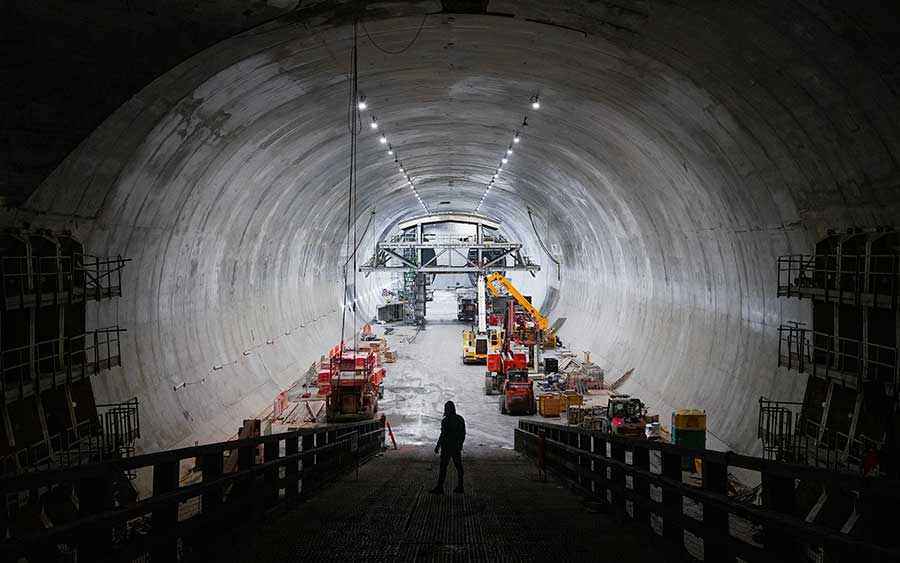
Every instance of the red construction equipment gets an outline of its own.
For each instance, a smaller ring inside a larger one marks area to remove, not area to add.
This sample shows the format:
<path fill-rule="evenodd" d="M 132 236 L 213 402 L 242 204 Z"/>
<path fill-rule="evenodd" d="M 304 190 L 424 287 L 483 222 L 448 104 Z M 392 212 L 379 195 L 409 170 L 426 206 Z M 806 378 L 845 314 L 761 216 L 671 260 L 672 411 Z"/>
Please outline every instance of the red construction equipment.
<path fill-rule="evenodd" d="M 383 380 L 384 370 L 376 367 L 375 353 L 369 352 L 359 352 L 343 351 L 332 355 L 329 362 L 330 390 L 326 400 L 326 420 L 330 422 L 363 420 L 373 418 L 376 412 L 379 389 Z"/>
<path fill-rule="evenodd" d="M 513 302 L 509 302 L 503 320 L 502 341 L 499 353 L 489 353 L 487 359 L 487 370 L 485 374 L 485 395 L 491 395 L 498 391 L 501 395 L 499 402 L 500 412 L 504 414 L 535 414 L 536 406 L 532 383 L 528 377 L 528 350 L 521 344 L 513 340 L 516 323 L 516 315 Z"/>

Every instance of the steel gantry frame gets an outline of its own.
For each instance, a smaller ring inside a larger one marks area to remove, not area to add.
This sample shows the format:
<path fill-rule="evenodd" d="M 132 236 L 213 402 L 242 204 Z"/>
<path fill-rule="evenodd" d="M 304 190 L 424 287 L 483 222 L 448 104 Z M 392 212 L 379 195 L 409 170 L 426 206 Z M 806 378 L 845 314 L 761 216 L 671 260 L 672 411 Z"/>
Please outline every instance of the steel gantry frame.
<path fill-rule="evenodd" d="M 377 243 L 373 256 L 359 268 L 367 275 L 374 271 L 412 271 L 423 274 L 484 273 L 495 271 L 526 271 L 533 274 L 541 268 L 522 252 L 522 244 L 507 240 L 497 232 L 500 225 L 498 221 L 473 213 L 435 213 L 406 220 L 398 224 L 401 233 Z M 425 233 L 425 226 L 439 223 L 471 224 L 475 226 L 475 235 L 452 235 Z M 456 255 L 464 259 L 464 265 L 440 264 L 439 259 L 444 256 Z M 413 256 L 409 257 L 409 250 L 413 250 Z"/>

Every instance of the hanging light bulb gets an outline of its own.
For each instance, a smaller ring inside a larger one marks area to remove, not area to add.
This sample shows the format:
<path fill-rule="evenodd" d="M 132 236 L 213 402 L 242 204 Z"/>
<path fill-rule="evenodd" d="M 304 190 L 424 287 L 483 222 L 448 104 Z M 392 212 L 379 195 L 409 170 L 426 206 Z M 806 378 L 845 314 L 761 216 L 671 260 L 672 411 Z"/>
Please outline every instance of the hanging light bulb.
<path fill-rule="evenodd" d="M 388 150 L 388 154 L 391 155 L 393 155 L 394 154 L 392 149 L 389 148 Z"/>
<path fill-rule="evenodd" d="M 537 110 L 540 108 L 540 98 L 538 95 L 534 95 L 531 99 L 532 104 L 532 109 Z"/>
<path fill-rule="evenodd" d="M 508 162 L 508 158 L 504 157 L 505 158 L 502 158 L 501 162 L 505 164 L 506 163 Z"/>
<path fill-rule="evenodd" d="M 383 144 L 387 143 L 387 139 L 385 135 L 381 135 L 380 140 L 379 140 L 381 144 Z"/>
<path fill-rule="evenodd" d="M 520 138 L 518 133 L 517 133 L 514 138 L 513 141 L 514 143 L 518 143 L 520 142 Z"/>
<path fill-rule="evenodd" d="M 513 151 L 510 147 L 507 151 L 507 155 L 511 155 L 513 152 Z"/>
<path fill-rule="evenodd" d="M 373 116 L 370 124 L 370 128 L 374 130 L 378 128 L 378 124 L 376 118 Z"/>
<path fill-rule="evenodd" d="M 359 97 L 358 108 L 359 110 L 363 111 L 367 109 L 366 96 L 361 96 Z"/>

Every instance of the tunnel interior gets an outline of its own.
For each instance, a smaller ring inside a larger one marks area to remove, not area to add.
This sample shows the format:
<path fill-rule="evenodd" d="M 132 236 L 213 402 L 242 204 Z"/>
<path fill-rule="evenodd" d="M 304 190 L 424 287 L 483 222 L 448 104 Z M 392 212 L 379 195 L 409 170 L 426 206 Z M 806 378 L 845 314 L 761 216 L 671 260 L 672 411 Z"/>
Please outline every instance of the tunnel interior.
<path fill-rule="evenodd" d="M 94 255 L 130 257 L 122 286 L 130 288 L 114 306 L 89 307 L 89 325 L 124 325 L 122 365 L 94 379 L 98 403 L 140 398 L 145 452 L 233 436 L 238 421 L 253 416 L 341 339 L 348 307 L 359 323 L 372 316 L 387 280 L 351 271 L 356 305 L 344 301 L 343 271 L 356 232 L 360 260 L 403 219 L 433 211 L 477 211 L 501 221 L 505 235 L 521 242 L 543 269 L 534 277 L 517 273 L 512 279 L 548 316 L 567 318 L 562 336 L 573 350 L 586 350 L 612 376 L 635 368 L 625 387 L 661 412 L 688 407 L 708 411 L 710 447 L 752 453 L 758 448 L 753 406 L 760 396 L 800 402 L 807 387 L 805 378 L 774 367 L 780 321 L 811 319 L 809 304 L 776 299 L 776 256 L 811 251 L 827 231 L 896 224 L 900 141 L 896 52 L 873 24 L 875 7 L 864 21 L 808 3 L 759 2 L 740 7 L 679 2 L 559 3 L 493 1 L 472 9 L 436 1 L 367 7 L 358 26 L 348 4 L 306 7 L 226 39 L 180 62 L 138 91 L 88 136 L 5 221 L 71 231 Z M 357 195 L 348 224 L 349 151 L 353 112 L 358 118 Z M 347 83 L 355 34 L 358 42 L 358 86 L 368 108 L 357 111 Z"/>

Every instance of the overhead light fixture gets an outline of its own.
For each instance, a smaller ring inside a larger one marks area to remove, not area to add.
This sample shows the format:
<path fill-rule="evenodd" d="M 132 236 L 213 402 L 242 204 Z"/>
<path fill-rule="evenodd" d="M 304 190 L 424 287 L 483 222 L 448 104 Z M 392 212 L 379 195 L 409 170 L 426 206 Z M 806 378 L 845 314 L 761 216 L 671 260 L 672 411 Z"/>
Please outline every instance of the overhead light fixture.
<path fill-rule="evenodd" d="M 516 134 L 513 140 L 514 143 L 519 143 L 520 141 L 520 139 L 519 134 Z"/>
<path fill-rule="evenodd" d="M 392 149 L 390 147 L 388 150 L 388 154 L 391 155 L 393 155 L 394 154 Z"/>
<path fill-rule="evenodd" d="M 367 109 L 366 96 L 360 96 L 359 99 L 358 105 L 358 109 L 363 111 Z"/>
<path fill-rule="evenodd" d="M 510 147 L 507 151 L 507 155 L 509 155 L 513 154 L 513 151 Z"/>
<path fill-rule="evenodd" d="M 385 144 L 387 143 L 387 139 L 385 135 L 381 135 L 380 140 L 379 138 L 380 143 Z"/>
<path fill-rule="evenodd" d="M 540 98 L 538 95 L 534 95 L 531 99 L 532 104 L 531 105 L 532 109 L 536 110 L 540 109 L 541 104 L 540 103 Z"/>
<path fill-rule="evenodd" d="M 508 158 L 504 157 L 504 159 L 503 157 L 501 161 L 502 163 L 506 163 L 508 162 Z"/>
<path fill-rule="evenodd" d="M 370 124 L 370 128 L 374 130 L 378 128 L 378 124 L 376 118 L 373 116 Z"/>

